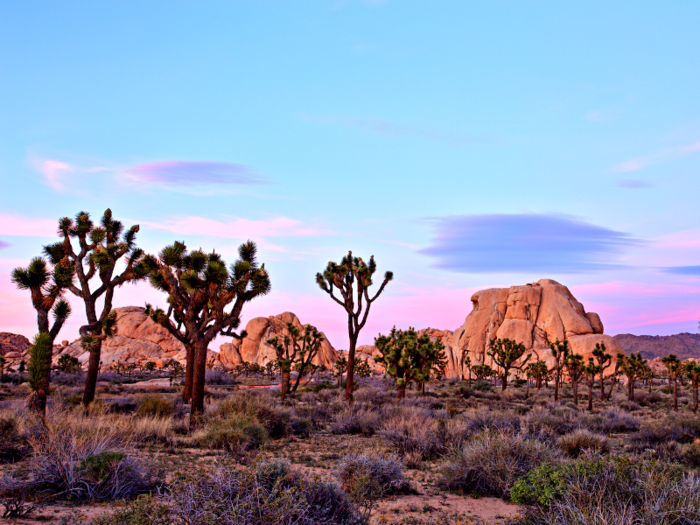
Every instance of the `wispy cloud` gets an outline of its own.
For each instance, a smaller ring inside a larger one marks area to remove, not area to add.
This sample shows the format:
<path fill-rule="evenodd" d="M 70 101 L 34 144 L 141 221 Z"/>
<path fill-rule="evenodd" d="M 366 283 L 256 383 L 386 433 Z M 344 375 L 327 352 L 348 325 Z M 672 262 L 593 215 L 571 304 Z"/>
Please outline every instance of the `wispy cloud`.
<path fill-rule="evenodd" d="M 616 173 L 624 173 L 637 171 L 646 167 L 654 164 L 690 154 L 700 151 L 700 141 L 692 144 L 672 148 L 668 148 L 652 154 L 628 160 L 615 165 L 611 170 Z"/>
<path fill-rule="evenodd" d="M 1 240 L 0 241 L 0 249 L 6 248 L 10 246 L 10 244 L 5 242 Z"/>
<path fill-rule="evenodd" d="M 616 186 L 627 189 L 642 189 L 654 187 L 651 183 L 642 180 L 636 179 L 622 179 L 616 182 Z"/>
<path fill-rule="evenodd" d="M 57 190 L 61 190 L 64 188 L 65 178 L 66 174 L 76 171 L 74 167 L 68 163 L 52 159 L 32 159 L 32 163 L 37 171 L 43 175 L 45 184 L 46 184 Z"/>
<path fill-rule="evenodd" d="M 194 235 L 199 236 L 204 235 L 225 238 L 238 239 L 291 236 L 316 236 L 333 234 L 332 230 L 304 225 L 301 221 L 282 216 L 264 220 L 255 220 L 233 217 L 217 220 L 204 217 L 189 216 L 165 221 L 160 223 L 141 222 L 149 227 L 165 230 L 184 235 Z"/>
<path fill-rule="evenodd" d="M 31 218 L 19 215 L 4 213 L 0 213 L 0 235 L 24 236 L 51 237 L 56 235 L 57 227 L 57 220 L 40 218 Z"/>
<path fill-rule="evenodd" d="M 496 138 L 488 134 L 479 134 L 471 135 L 455 133 L 428 127 L 414 127 L 383 119 L 350 117 L 345 119 L 331 116 L 321 117 L 298 114 L 301 120 L 323 124 L 331 124 L 352 127 L 356 127 L 375 134 L 395 137 L 404 136 L 412 136 L 444 143 L 453 146 L 460 146 L 471 143 L 495 143 L 499 142 Z"/>
<path fill-rule="evenodd" d="M 125 174 L 134 181 L 162 185 L 186 186 L 212 184 L 264 184 L 269 182 L 248 166 L 230 162 L 208 161 L 160 161 L 136 165 L 125 170 Z"/>
<path fill-rule="evenodd" d="M 662 269 L 665 273 L 677 275 L 700 276 L 700 266 L 680 266 L 666 267 Z"/>
<path fill-rule="evenodd" d="M 568 216 L 548 214 L 490 214 L 451 216 L 433 219 L 436 236 L 432 239 L 432 245 L 418 252 L 436 258 L 435 267 L 465 273 L 584 273 L 614 269 L 622 266 L 611 261 L 626 247 L 639 242 L 626 233 L 587 223 Z"/>

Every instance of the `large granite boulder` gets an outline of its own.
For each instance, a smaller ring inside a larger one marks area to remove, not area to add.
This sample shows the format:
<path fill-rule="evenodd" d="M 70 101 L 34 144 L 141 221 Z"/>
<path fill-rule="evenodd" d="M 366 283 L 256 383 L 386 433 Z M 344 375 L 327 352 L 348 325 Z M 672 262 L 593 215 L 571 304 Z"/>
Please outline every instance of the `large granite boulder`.
<path fill-rule="evenodd" d="M 290 323 L 299 328 L 303 328 L 302 324 L 295 314 L 289 312 L 285 312 L 276 316 L 254 318 L 248 322 L 245 330 L 247 334 L 242 340 L 235 339 L 230 343 L 226 343 L 220 346 L 219 358 L 224 368 L 231 369 L 243 361 L 264 365 L 268 362 L 276 360 L 276 353 L 273 347 L 266 342 L 276 336 L 281 338 L 289 334 L 286 323 Z M 316 365 L 322 365 L 331 369 L 337 358 L 337 352 L 324 336 L 324 340 L 318 353 L 312 362 Z"/>
<path fill-rule="evenodd" d="M 625 353 L 616 339 L 603 333 L 603 323 L 597 314 L 585 311 L 584 307 L 571 293 L 568 288 L 552 280 L 544 279 L 535 283 L 507 288 L 481 290 L 472 296 L 473 309 L 462 326 L 455 331 L 451 339 L 442 342 L 450 348 L 452 360 L 448 358 L 447 377 L 460 377 L 459 362 L 464 357 L 469 356 L 472 364 L 485 364 L 495 366 L 487 353 L 490 341 L 499 338 L 508 338 L 524 344 L 533 357 L 544 360 L 551 366 L 554 362 L 548 345 L 553 342 L 567 340 L 573 352 L 580 354 L 587 360 L 597 343 L 604 343 L 608 352 L 614 359 L 619 351 Z M 614 367 L 608 368 L 611 373 Z"/>

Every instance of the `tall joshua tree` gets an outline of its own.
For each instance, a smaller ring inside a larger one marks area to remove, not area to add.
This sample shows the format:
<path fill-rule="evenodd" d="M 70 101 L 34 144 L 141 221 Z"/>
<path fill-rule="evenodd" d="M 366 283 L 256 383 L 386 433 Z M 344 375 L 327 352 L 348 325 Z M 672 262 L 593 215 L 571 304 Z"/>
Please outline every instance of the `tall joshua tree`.
<path fill-rule="evenodd" d="M 99 227 L 95 225 L 87 212 L 79 212 L 74 219 L 66 217 L 60 219 L 58 225 L 59 236 L 63 238 L 60 242 L 44 247 L 44 251 L 54 265 L 65 265 L 74 272 L 78 282 L 67 288 L 84 302 L 87 321 L 79 330 L 84 348 L 89 349 L 90 353 L 87 375 L 82 404 L 87 408 L 94 399 L 97 379 L 99 372 L 102 342 L 110 333 L 114 326 L 115 318 L 112 314 L 112 306 L 115 289 L 126 283 L 135 281 L 145 277 L 146 273 L 142 263 L 143 251 L 135 246 L 135 240 L 140 226 L 135 225 L 125 231 L 123 223 L 113 219 L 111 210 L 107 209 L 102 216 Z M 98 303 L 99 298 L 103 299 L 102 309 L 98 316 Z M 121 273 L 117 273 L 117 266 L 120 262 L 124 264 Z M 95 288 L 91 282 L 96 276 L 99 281 Z M 77 248 L 73 244 L 73 240 L 77 240 Z"/>
<path fill-rule="evenodd" d="M 43 358 L 48 359 L 48 364 L 43 363 L 34 367 L 35 381 L 42 386 L 35 391 L 30 408 L 39 413 L 45 414 L 47 396 L 49 392 L 51 356 L 54 341 L 71 312 L 70 304 L 62 299 L 65 290 L 73 284 L 73 266 L 66 258 L 49 268 L 45 258 L 35 257 L 26 268 L 16 267 L 12 273 L 12 280 L 19 289 L 30 291 L 33 306 L 37 313 L 37 322 L 39 334 L 45 334 L 41 341 L 42 352 L 37 353 Z M 48 358 L 43 350 L 48 340 Z M 50 324 L 50 314 L 53 314 L 54 322 Z M 41 377 L 36 376 L 40 371 L 44 375 Z"/>
<path fill-rule="evenodd" d="M 590 357 L 587 364 L 583 367 L 583 373 L 587 383 L 589 391 L 588 398 L 588 410 L 591 411 L 593 410 L 593 389 L 595 381 L 596 376 L 601 372 L 601 366 L 595 363 L 593 357 Z"/>
<path fill-rule="evenodd" d="M 147 256 L 144 262 L 149 271 L 150 282 L 154 287 L 167 293 L 169 306 L 167 310 L 147 308 L 151 318 L 166 329 L 186 346 L 188 359 L 187 366 L 192 372 L 190 429 L 198 427 L 204 408 L 204 387 L 208 344 L 219 334 L 239 338 L 246 334 L 237 335 L 234 331 L 240 324 L 240 316 L 244 305 L 256 297 L 267 294 L 270 290 L 270 279 L 263 265 L 259 267 L 256 259 L 257 248 L 254 242 L 248 241 L 238 247 L 239 258 L 228 270 L 220 255 L 214 252 L 207 254 L 200 250 L 189 253 L 184 242 L 177 242 L 164 248 L 157 257 Z"/>
<path fill-rule="evenodd" d="M 526 347 L 521 343 L 506 338 L 504 339 L 499 339 L 490 342 L 490 347 L 488 354 L 497 366 L 502 369 L 501 380 L 502 391 L 506 390 L 509 372 L 512 369 L 521 370 L 532 357 L 532 353 L 528 354 L 522 362 L 518 365 L 515 364 L 522 358 L 526 351 Z"/>
<path fill-rule="evenodd" d="M 557 339 L 555 343 L 550 343 L 550 349 L 555 360 L 555 364 L 551 371 L 555 372 L 554 373 L 555 388 L 554 397 L 555 402 L 558 401 L 559 387 L 562 376 L 562 371 L 566 363 L 566 360 L 569 353 L 568 341 L 561 342 Z"/>
<path fill-rule="evenodd" d="M 647 366 L 647 360 L 643 359 L 640 352 L 636 353 L 631 353 L 629 357 L 622 353 L 617 353 L 617 361 L 623 374 L 627 377 L 628 385 L 628 398 L 630 401 L 634 401 L 634 390 L 636 381 L 644 377 Z"/>
<path fill-rule="evenodd" d="M 351 404 L 353 397 L 353 391 L 355 351 L 360 331 L 366 324 L 371 305 L 380 295 L 386 286 L 393 278 L 393 273 L 389 271 L 385 272 L 384 280 L 374 296 L 370 297 L 369 288 L 373 284 L 372 277 L 376 270 L 376 264 L 372 255 L 368 263 L 365 263 L 362 258 L 354 257 L 350 251 L 347 256 L 343 257 L 340 264 L 330 261 L 323 273 L 317 273 L 316 278 L 317 284 L 337 303 L 344 308 L 348 316 L 348 324 L 349 342 L 346 393 L 346 401 Z M 333 293 L 337 288 L 340 298 Z"/>
<path fill-rule="evenodd" d="M 599 369 L 600 381 L 600 389 L 601 401 L 606 399 L 604 388 L 604 376 L 605 370 L 611 366 L 612 362 L 612 356 L 606 353 L 606 347 L 604 343 L 597 343 L 592 353 L 596 360 Z"/>
<path fill-rule="evenodd" d="M 670 381 L 673 381 L 674 391 L 674 410 L 678 410 L 678 376 L 682 373 L 683 367 L 681 360 L 674 354 L 670 354 L 667 356 L 662 358 L 662 362 L 668 371 L 668 376 Z"/>

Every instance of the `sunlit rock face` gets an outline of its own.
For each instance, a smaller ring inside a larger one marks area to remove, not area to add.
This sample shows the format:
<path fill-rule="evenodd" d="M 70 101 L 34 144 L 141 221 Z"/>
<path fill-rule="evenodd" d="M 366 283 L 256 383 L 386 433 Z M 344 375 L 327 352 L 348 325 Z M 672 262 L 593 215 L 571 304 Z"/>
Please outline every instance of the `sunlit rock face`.
<path fill-rule="evenodd" d="M 446 336 L 443 343 L 450 347 L 451 361 L 448 354 L 447 377 L 460 377 L 459 361 L 468 355 L 472 364 L 486 364 L 493 367 L 494 363 L 487 352 L 491 340 L 499 338 L 508 338 L 523 344 L 534 357 L 548 362 L 550 366 L 554 363 L 549 345 L 557 340 L 562 341 L 567 340 L 572 351 L 582 355 L 586 361 L 598 343 L 605 343 L 607 353 L 613 355 L 613 363 L 618 352 L 624 352 L 615 338 L 604 334 L 603 324 L 599 316 L 592 312 L 586 312 L 584 307 L 571 293 L 568 288 L 553 280 L 544 279 L 535 283 L 512 287 L 481 290 L 472 296 L 473 309 L 461 327 L 456 330 L 451 338 Z M 609 367 L 609 373 L 615 367 Z"/>

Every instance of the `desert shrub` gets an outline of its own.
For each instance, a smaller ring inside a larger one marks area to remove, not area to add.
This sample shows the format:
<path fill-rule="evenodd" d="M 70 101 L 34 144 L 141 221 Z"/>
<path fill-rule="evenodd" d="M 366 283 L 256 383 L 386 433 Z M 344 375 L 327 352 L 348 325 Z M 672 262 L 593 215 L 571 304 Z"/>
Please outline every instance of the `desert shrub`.
<path fill-rule="evenodd" d="M 651 447 L 673 440 L 672 428 L 667 425 L 665 421 L 654 420 L 652 421 L 644 422 L 637 433 L 632 436 L 632 440 L 633 442 L 643 446 L 651 446 Z"/>
<path fill-rule="evenodd" d="M 249 416 L 240 414 L 234 414 L 224 419 L 215 419 L 209 422 L 204 428 L 197 431 L 192 436 L 198 445 L 206 447 L 223 449 L 234 455 L 240 455 L 248 451 L 257 449 L 264 445 L 268 438 L 267 430 L 255 419 Z"/>
<path fill-rule="evenodd" d="M 554 405 L 550 405 L 543 407 L 535 407 L 526 416 L 524 422 L 524 427 L 526 434 L 529 438 L 537 439 L 545 441 L 550 441 L 554 440 L 559 436 L 570 433 L 582 426 L 581 414 L 577 411 L 570 408 Z"/>
<path fill-rule="evenodd" d="M 555 462 L 560 458 L 560 452 L 540 442 L 527 439 L 520 435 L 504 432 L 485 431 L 481 433 L 447 458 L 442 468 L 439 484 L 449 490 L 479 494 L 489 494 L 509 498 L 511 488 L 518 478 L 523 476 L 536 466 L 545 462 Z"/>
<path fill-rule="evenodd" d="M 101 414 L 83 418 L 64 413 L 52 413 L 47 419 L 42 432 L 31 435 L 28 440 L 33 451 L 30 467 L 34 482 L 51 492 L 66 498 L 110 500 L 129 498 L 152 489 L 156 480 L 130 453 L 133 444 L 130 438 L 128 429 L 119 427 L 118 423 Z"/>
<path fill-rule="evenodd" d="M 671 432 L 674 440 L 683 443 L 687 443 L 691 442 L 695 439 L 700 437 L 700 419 L 692 415 L 673 415 L 668 418 L 668 423 L 672 428 Z"/>
<path fill-rule="evenodd" d="M 225 419 L 233 415 L 245 416 L 257 420 L 265 429 L 270 438 L 275 439 L 287 436 L 291 433 L 291 411 L 287 408 L 273 406 L 273 400 L 269 393 L 255 392 L 244 392 L 229 396 L 217 404 L 210 414 L 212 418 Z"/>
<path fill-rule="evenodd" d="M 0 446 L 18 441 L 19 437 L 18 424 L 17 417 L 13 415 L 0 415 Z"/>
<path fill-rule="evenodd" d="M 66 372 L 57 371 L 51 375 L 51 383 L 57 386 L 78 387 L 84 384 L 87 373 L 80 371 L 66 373 Z"/>
<path fill-rule="evenodd" d="M 653 462 L 632 463 L 628 458 L 591 456 L 568 464 L 542 465 L 517 482 L 511 493 L 517 503 L 538 504 L 526 519 L 528 523 L 539 525 L 570 524 L 609 524 L 654 523 L 673 525 L 700 523 L 700 481 L 696 476 L 684 476 L 680 469 Z"/>
<path fill-rule="evenodd" d="M 335 469 L 335 473 L 351 500 L 362 509 L 364 516 L 368 518 L 375 503 L 385 496 L 391 494 L 404 493 L 410 490 L 410 485 L 404 477 L 402 464 L 396 456 L 381 457 L 363 454 L 350 454 L 341 459 Z"/>
<path fill-rule="evenodd" d="M 641 390 L 635 391 L 635 399 L 637 403 L 642 406 L 651 406 L 659 403 L 663 401 L 663 398 L 657 390 L 650 393 L 647 391 Z"/>
<path fill-rule="evenodd" d="M 110 514 L 104 514 L 92 520 L 91 525 L 170 525 L 174 522 L 170 507 L 161 499 L 148 495 L 141 495 L 123 509 L 119 509 L 115 512 Z"/>
<path fill-rule="evenodd" d="M 471 433 L 476 433 L 483 430 L 492 430 L 513 432 L 518 433 L 521 427 L 521 418 L 516 414 L 510 411 L 490 410 L 479 409 L 479 410 L 468 412 L 464 416 Z"/>
<path fill-rule="evenodd" d="M 252 468 L 239 470 L 220 467 L 214 474 L 192 482 L 182 483 L 173 488 L 170 500 L 173 515 L 179 522 L 202 525 L 267 525 L 275 523 L 305 525 L 349 525 L 357 522 L 357 512 L 345 493 L 336 485 L 308 479 L 291 470 L 286 461 L 256 464 Z"/>
<path fill-rule="evenodd" d="M 358 403 L 354 403 L 346 407 L 335 415 L 330 425 L 331 431 L 335 434 L 354 434 L 373 435 L 376 431 L 379 425 L 379 417 L 378 413 Z"/>
<path fill-rule="evenodd" d="M 560 437 L 557 441 L 559 446 L 568 456 L 576 458 L 580 456 L 585 451 L 599 453 L 607 453 L 610 449 L 610 445 L 607 438 L 602 435 L 594 433 L 586 429 L 578 429 L 571 433 Z"/>
<path fill-rule="evenodd" d="M 139 444 L 146 443 L 171 443 L 173 434 L 177 433 L 181 433 L 172 417 L 142 416 L 133 419 L 130 424 L 131 436 L 135 442 Z"/>
<path fill-rule="evenodd" d="M 590 414 L 586 415 L 583 421 L 583 425 L 590 430 L 601 433 L 622 432 L 628 432 L 636 430 L 640 427 L 640 419 L 632 415 L 618 407 L 611 407 L 598 414 Z"/>
<path fill-rule="evenodd" d="M 235 379 L 229 374 L 223 371 L 219 370 L 206 370 L 205 375 L 205 384 L 210 385 L 223 385 L 223 386 L 235 384 Z"/>
<path fill-rule="evenodd" d="M 625 400 L 624 400 L 619 403 L 619 407 L 624 410 L 628 412 L 632 412 L 641 410 L 641 406 L 637 403 L 633 401 Z"/>
<path fill-rule="evenodd" d="M 493 383 L 489 381 L 478 381 L 474 383 L 473 382 L 472 389 L 474 391 L 481 392 L 485 392 L 492 391 L 493 389 Z"/>
<path fill-rule="evenodd" d="M 305 386 L 304 389 L 310 391 L 314 393 L 318 393 L 323 390 L 328 390 L 332 391 L 337 390 L 337 385 L 326 380 L 319 382 L 310 384 Z"/>
<path fill-rule="evenodd" d="M 174 407 L 172 402 L 156 394 L 152 394 L 141 397 L 139 400 L 136 415 L 139 416 L 162 417 L 167 417 L 173 414 Z"/>
<path fill-rule="evenodd" d="M 294 408 L 294 414 L 291 420 L 292 429 L 296 434 L 295 421 L 304 420 L 309 422 L 311 428 L 318 430 L 323 429 L 331 418 L 331 410 L 328 405 L 320 404 L 315 404 L 310 406 L 298 406 Z"/>
<path fill-rule="evenodd" d="M 684 463 L 694 467 L 700 467 L 700 439 L 696 439 L 694 442 L 686 446 L 683 452 L 682 460 Z"/>

